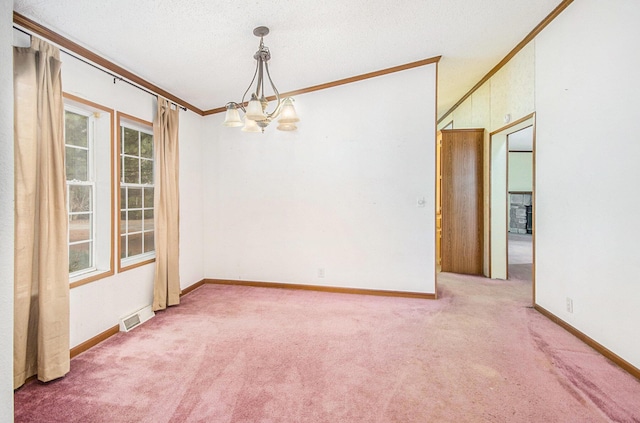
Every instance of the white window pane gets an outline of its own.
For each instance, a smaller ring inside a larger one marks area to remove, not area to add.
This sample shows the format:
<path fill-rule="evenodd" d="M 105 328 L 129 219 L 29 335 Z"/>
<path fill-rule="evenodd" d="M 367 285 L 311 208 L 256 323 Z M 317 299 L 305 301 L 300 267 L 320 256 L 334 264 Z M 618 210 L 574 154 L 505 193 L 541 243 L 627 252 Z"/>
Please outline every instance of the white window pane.
<path fill-rule="evenodd" d="M 125 183 L 138 184 L 140 183 L 139 159 L 134 157 L 124 157 L 123 174 L 123 180 Z"/>
<path fill-rule="evenodd" d="M 128 236 L 128 249 L 127 256 L 130 257 L 137 255 L 142 254 L 143 251 L 142 246 L 142 232 L 137 234 L 133 234 Z"/>
<path fill-rule="evenodd" d="M 93 187 L 89 185 L 69 185 L 69 212 L 73 213 L 76 212 L 88 212 L 92 210 L 92 193 Z"/>
<path fill-rule="evenodd" d="M 145 232 L 144 235 L 144 252 L 147 252 L 154 251 L 155 248 L 154 243 L 154 233 L 152 232 Z"/>
<path fill-rule="evenodd" d="M 136 210 L 134 211 L 128 211 L 128 222 L 127 231 L 128 233 L 137 232 L 142 232 L 142 210 Z"/>
<path fill-rule="evenodd" d="M 147 231 L 153 231 L 154 227 L 154 210 L 144 210 L 144 230 Z"/>
<path fill-rule="evenodd" d="M 88 169 L 89 151 L 85 149 L 81 149 L 72 147 L 65 147 L 65 160 L 66 176 L 67 180 L 87 181 L 89 174 Z"/>
<path fill-rule="evenodd" d="M 73 243 L 80 241 L 90 241 L 92 238 L 92 215 L 88 213 L 84 214 L 79 214 L 69 216 L 69 242 Z"/>
<path fill-rule="evenodd" d="M 120 193 L 121 191 L 120 204 L 120 208 L 123 210 L 127 208 L 127 204 L 126 199 L 127 188 L 125 187 L 121 187 Z"/>
<path fill-rule="evenodd" d="M 69 245 L 69 273 L 75 272 L 89 268 L 92 266 L 92 251 L 90 242 L 85 243 Z"/>
<path fill-rule="evenodd" d="M 143 207 L 146 209 L 153 208 L 154 206 L 154 188 L 152 187 L 150 188 L 144 188 L 144 202 Z"/>
<path fill-rule="evenodd" d="M 127 237 L 126 235 L 122 235 L 121 238 L 120 250 L 121 254 L 120 253 L 121 258 L 126 258 L 127 256 Z"/>
<path fill-rule="evenodd" d="M 123 151 L 125 155 L 139 156 L 139 132 L 135 130 L 129 128 L 123 127 Z"/>
<path fill-rule="evenodd" d="M 153 136 L 145 133 L 140 133 L 140 156 L 146 158 L 153 159 Z"/>
<path fill-rule="evenodd" d="M 141 159 L 140 175 L 142 184 L 154 184 L 153 165 L 153 161 L 149 160 Z"/>
<path fill-rule="evenodd" d="M 88 117 L 86 116 L 68 111 L 65 111 L 65 144 L 83 147 L 88 147 Z"/>
<path fill-rule="evenodd" d="M 143 199 L 142 194 L 142 188 L 131 188 L 131 186 L 128 190 L 127 201 L 127 208 L 130 209 L 138 208 L 142 208 L 142 203 Z"/>
<path fill-rule="evenodd" d="M 120 233 L 122 234 L 126 234 L 127 232 L 127 212 L 123 210 L 122 212 L 121 210 L 120 221 Z"/>

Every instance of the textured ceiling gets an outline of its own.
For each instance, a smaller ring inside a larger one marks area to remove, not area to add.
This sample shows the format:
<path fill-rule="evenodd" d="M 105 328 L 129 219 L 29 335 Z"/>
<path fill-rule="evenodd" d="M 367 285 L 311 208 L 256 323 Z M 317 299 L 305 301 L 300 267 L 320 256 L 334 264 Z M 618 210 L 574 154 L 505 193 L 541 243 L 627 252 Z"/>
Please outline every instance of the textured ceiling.
<path fill-rule="evenodd" d="M 533 151 L 533 125 L 515 132 L 508 135 L 508 145 L 509 151 L 524 151 L 528 152 Z"/>
<path fill-rule="evenodd" d="M 253 28 L 264 24 L 272 30 L 265 40 L 272 53 L 270 64 L 272 78 L 281 92 L 294 90 L 441 55 L 439 67 L 438 115 L 442 115 L 559 4 L 561 0 L 300 0 L 296 1 L 268 0 L 135 0 L 88 1 L 84 0 L 14 0 L 14 10 L 131 71 L 178 97 L 204 110 L 220 107 L 229 101 L 239 101 L 253 75 L 255 53 L 259 41 L 252 33 Z"/>

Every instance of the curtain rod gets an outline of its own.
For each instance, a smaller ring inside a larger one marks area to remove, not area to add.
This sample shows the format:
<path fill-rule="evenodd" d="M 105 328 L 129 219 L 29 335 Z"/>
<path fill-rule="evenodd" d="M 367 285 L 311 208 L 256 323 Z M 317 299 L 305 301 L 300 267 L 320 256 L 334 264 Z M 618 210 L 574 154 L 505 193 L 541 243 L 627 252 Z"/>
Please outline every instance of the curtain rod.
<path fill-rule="evenodd" d="M 113 82 L 115 85 L 118 80 L 126 83 L 132 86 L 153 96 L 157 99 L 159 95 L 126 79 L 121 76 L 104 69 L 91 62 L 64 49 L 60 47 L 58 47 L 61 52 L 78 60 L 113 77 Z M 31 37 L 35 35 L 28 32 L 17 26 L 13 25 L 14 29 L 27 35 Z M 188 110 L 187 108 L 172 101 L 172 103 L 184 111 Z"/>

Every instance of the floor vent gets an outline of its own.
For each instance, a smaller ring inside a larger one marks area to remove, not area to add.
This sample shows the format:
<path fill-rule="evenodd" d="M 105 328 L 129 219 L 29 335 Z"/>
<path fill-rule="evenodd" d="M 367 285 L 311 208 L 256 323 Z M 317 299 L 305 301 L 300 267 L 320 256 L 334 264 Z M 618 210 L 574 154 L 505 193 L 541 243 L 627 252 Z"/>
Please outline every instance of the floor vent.
<path fill-rule="evenodd" d="M 130 315 L 125 317 L 120 320 L 120 331 L 127 332 L 145 322 L 151 318 L 155 316 L 151 306 L 148 306 L 135 312 Z"/>

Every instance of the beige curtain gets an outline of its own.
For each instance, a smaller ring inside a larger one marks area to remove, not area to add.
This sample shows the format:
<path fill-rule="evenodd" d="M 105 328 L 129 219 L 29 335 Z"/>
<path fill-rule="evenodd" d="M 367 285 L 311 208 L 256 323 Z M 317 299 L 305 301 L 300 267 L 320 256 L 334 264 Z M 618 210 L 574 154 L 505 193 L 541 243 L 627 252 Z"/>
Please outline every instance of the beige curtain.
<path fill-rule="evenodd" d="M 59 49 L 33 36 L 31 48 L 14 48 L 14 127 L 15 161 L 15 231 L 14 344 L 14 389 L 20 386 L 35 373 L 40 381 L 47 381 L 64 376 L 70 369 L 69 342 L 69 296 L 66 195 L 65 150 L 63 135 L 63 109 Z"/>
<path fill-rule="evenodd" d="M 164 309 L 168 306 L 179 304 L 180 298 L 179 255 L 179 149 L 178 132 L 179 110 L 171 108 L 171 102 L 158 96 L 158 109 L 156 118 L 154 122 L 154 140 L 156 168 L 154 204 L 155 210 L 155 250 L 156 254 L 153 305 L 154 310 Z"/>

